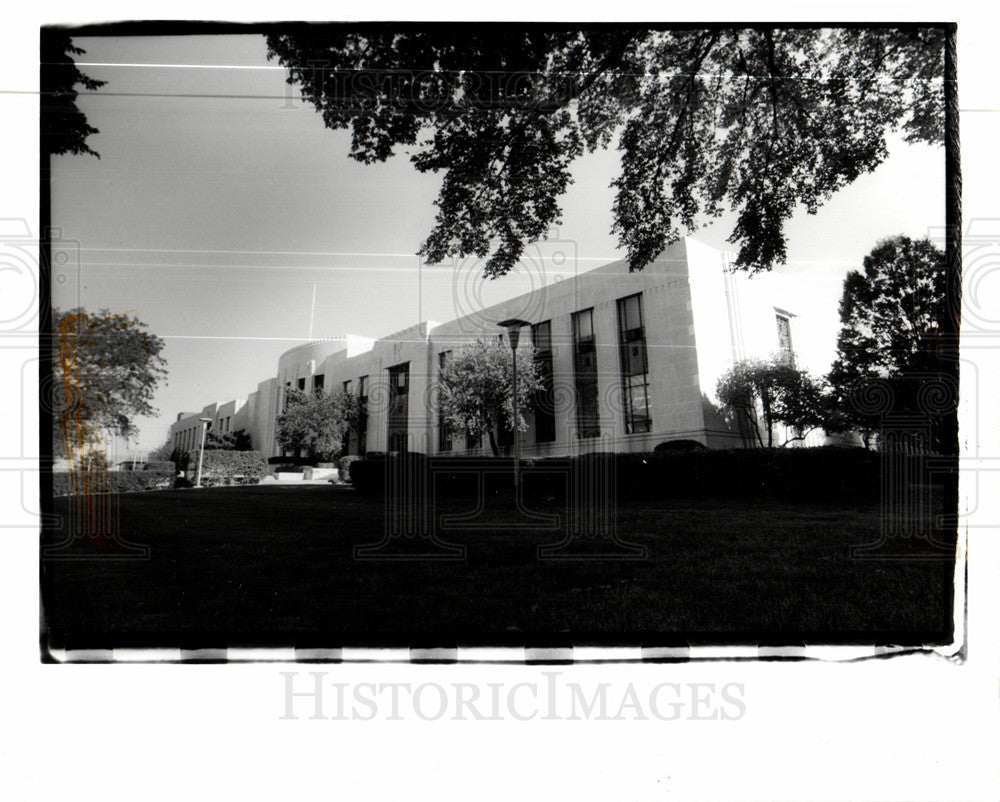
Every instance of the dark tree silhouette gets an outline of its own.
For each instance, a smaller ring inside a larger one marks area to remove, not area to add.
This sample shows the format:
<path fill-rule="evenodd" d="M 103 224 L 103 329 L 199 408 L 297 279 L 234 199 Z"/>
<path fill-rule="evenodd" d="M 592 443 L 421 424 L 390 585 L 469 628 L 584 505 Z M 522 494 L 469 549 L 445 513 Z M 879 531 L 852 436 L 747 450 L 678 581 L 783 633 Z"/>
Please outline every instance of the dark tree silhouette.
<path fill-rule="evenodd" d="M 541 239 L 560 219 L 559 199 L 571 182 L 570 165 L 580 154 L 619 143 L 623 173 L 615 180 L 614 229 L 633 269 L 642 269 L 670 243 L 731 208 L 738 216 L 730 241 L 738 246 L 737 265 L 750 271 L 765 270 L 786 259 L 784 225 L 799 204 L 813 214 L 831 195 L 886 159 L 888 134 L 901 131 L 907 141 L 944 144 L 944 28 L 821 29 L 763 27 L 667 30 L 617 28 L 590 30 L 499 25 L 467 27 L 429 26 L 395 31 L 344 26 L 301 29 L 267 35 L 268 55 L 290 70 L 288 79 L 321 114 L 327 128 L 351 130 L 351 157 L 363 163 L 381 162 L 405 148 L 417 171 L 443 173 L 436 222 L 420 252 L 432 264 L 457 256 L 487 257 L 484 274 L 499 277 L 515 266 L 526 244 Z"/>
<path fill-rule="evenodd" d="M 90 154 L 100 159 L 100 155 L 87 144 L 87 137 L 100 131 L 90 125 L 76 104 L 78 85 L 92 92 L 107 83 L 90 78 L 78 69 L 73 59 L 73 55 L 83 55 L 85 51 L 73 45 L 71 37 L 67 33 L 56 30 L 44 30 L 41 37 L 40 63 L 40 83 L 41 93 L 40 112 L 41 142 L 42 152 L 49 155 L 66 154 Z"/>
<path fill-rule="evenodd" d="M 941 347 L 948 313 L 946 255 L 929 239 L 914 240 L 903 235 L 881 241 L 864 259 L 863 271 L 853 271 L 846 275 L 840 307 L 841 326 L 837 346 L 837 356 L 828 378 L 836 396 L 840 428 L 857 428 L 867 446 L 886 412 L 935 413 L 932 418 L 954 414 L 957 397 L 957 373 L 955 363 Z"/>
<path fill-rule="evenodd" d="M 748 431 L 761 447 L 787 446 L 794 442 L 801 441 L 824 424 L 824 387 L 805 371 L 795 367 L 788 359 L 779 356 L 765 360 L 753 358 L 737 362 L 717 382 L 716 395 L 725 407 L 733 412 L 738 423 Z M 777 424 L 787 427 L 783 441 L 778 444 L 775 439 Z"/>

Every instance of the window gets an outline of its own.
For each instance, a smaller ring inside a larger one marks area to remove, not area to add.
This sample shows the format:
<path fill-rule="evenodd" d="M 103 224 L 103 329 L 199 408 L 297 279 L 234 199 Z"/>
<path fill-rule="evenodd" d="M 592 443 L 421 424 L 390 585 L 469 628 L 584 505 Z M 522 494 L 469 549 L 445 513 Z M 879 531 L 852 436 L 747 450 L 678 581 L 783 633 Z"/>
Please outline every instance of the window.
<path fill-rule="evenodd" d="M 313 376 L 313 384 L 312 382 L 314 392 L 323 390 L 325 385 L 325 374 L 318 374 Z"/>
<path fill-rule="evenodd" d="M 480 434 L 474 435 L 467 431 L 465 440 L 466 444 L 466 450 L 479 449 L 482 444 L 482 438 Z"/>
<path fill-rule="evenodd" d="M 576 390 L 577 436 L 581 438 L 598 437 L 600 433 L 596 355 L 593 325 L 593 308 L 574 313 L 573 318 L 575 379 Z"/>
<path fill-rule="evenodd" d="M 358 441 L 358 451 L 361 456 L 366 455 L 367 435 L 367 421 L 368 417 L 367 404 L 368 400 L 367 393 L 367 388 L 368 376 L 363 376 L 359 378 L 358 392 L 358 421 L 357 425 Z"/>
<path fill-rule="evenodd" d="M 629 434 L 651 431 L 647 348 L 643 321 L 641 295 L 637 294 L 618 300 L 619 339 L 623 388 L 623 404 L 625 420 L 625 431 Z"/>
<path fill-rule="evenodd" d="M 346 380 L 342 383 L 343 393 L 350 394 L 352 390 L 352 380 Z"/>
<path fill-rule="evenodd" d="M 553 375 L 553 354 L 551 338 L 551 320 L 531 326 L 532 342 L 536 352 L 535 361 L 543 387 L 535 392 L 533 400 L 535 431 L 535 443 L 555 442 L 554 384 Z"/>
<path fill-rule="evenodd" d="M 305 390 L 306 383 L 306 379 L 304 378 L 299 378 L 297 384 L 298 388 L 301 392 Z"/>
<path fill-rule="evenodd" d="M 407 452 L 408 429 L 409 362 L 388 368 L 389 386 L 389 408 L 387 418 L 387 433 L 388 451 L 403 453 Z"/>
<path fill-rule="evenodd" d="M 789 361 L 793 360 L 793 351 L 790 327 L 790 316 L 786 314 L 778 313 L 776 317 L 778 340 L 778 349 L 781 356 Z"/>
<path fill-rule="evenodd" d="M 438 431 L 439 437 L 438 450 L 442 452 L 448 452 L 452 451 L 453 445 L 453 432 L 446 420 L 440 397 L 440 390 L 439 388 L 438 401 Z M 444 351 L 439 353 L 439 376 L 444 369 L 451 352 L 449 351 Z"/>

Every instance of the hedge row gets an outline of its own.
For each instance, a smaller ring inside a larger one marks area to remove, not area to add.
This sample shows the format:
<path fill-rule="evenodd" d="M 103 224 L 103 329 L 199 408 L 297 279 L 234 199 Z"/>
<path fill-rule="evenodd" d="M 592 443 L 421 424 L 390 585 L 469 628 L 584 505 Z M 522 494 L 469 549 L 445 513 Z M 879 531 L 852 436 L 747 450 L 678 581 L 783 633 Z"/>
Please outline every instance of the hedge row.
<path fill-rule="evenodd" d="M 351 482 L 351 466 L 366 459 L 359 455 L 345 455 L 339 459 L 339 478 L 341 482 Z"/>
<path fill-rule="evenodd" d="M 97 472 L 90 472 L 88 476 L 88 487 L 80 487 L 81 475 L 77 473 L 76 480 L 78 486 L 74 488 L 74 478 L 71 472 L 53 472 L 53 492 L 55 496 L 65 496 L 77 494 L 97 494 L 164 489 L 174 487 L 175 472 L 141 470 L 143 471 Z"/>
<path fill-rule="evenodd" d="M 258 484 L 267 472 L 267 462 L 260 451 L 205 450 L 202 463 L 201 486 L 220 486 Z M 197 463 L 193 461 L 189 469 L 190 478 L 194 478 L 197 471 Z"/>
<path fill-rule="evenodd" d="M 267 458 L 267 464 L 271 466 L 282 466 L 315 467 L 317 460 L 314 458 L 306 456 L 276 456 Z M 247 453 L 260 453 L 258 452 L 244 452 Z"/>
<path fill-rule="evenodd" d="M 614 487 L 617 501 L 674 498 L 763 498 L 787 500 L 875 500 L 880 497 L 883 456 L 860 448 L 824 447 L 793 449 L 745 449 L 644 454 L 594 454 L 577 457 L 522 461 L 521 478 L 525 496 L 563 501 L 570 497 L 582 500 L 601 492 L 600 487 Z M 381 456 L 353 462 L 350 468 L 351 481 L 362 494 L 385 495 L 388 487 L 401 494 L 425 493 L 439 496 L 475 495 L 483 488 L 488 495 L 507 491 L 513 486 L 513 459 L 431 458 L 416 453 L 398 457 Z M 907 456 L 902 475 L 941 482 L 944 476 L 928 474 L 921 457 Z"/>

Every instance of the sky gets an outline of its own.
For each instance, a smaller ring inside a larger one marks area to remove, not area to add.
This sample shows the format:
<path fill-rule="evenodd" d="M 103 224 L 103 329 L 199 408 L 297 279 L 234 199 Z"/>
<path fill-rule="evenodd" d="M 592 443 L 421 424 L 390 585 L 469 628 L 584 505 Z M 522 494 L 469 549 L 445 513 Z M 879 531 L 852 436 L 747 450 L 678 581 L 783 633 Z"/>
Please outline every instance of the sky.
<path fill-rule="evenodd" d="M 439 176 L 417 174 L 403 154 L 381 165 L 363 166 L 348 158 L 348 134 L 326 130 L 318 113 L 285 84 L 285 70 L 267 59 L 263 36 L 227 36 L 78 38 L 75 43 L 88 52 L 76 59 L 84 73 L 108 83 L 95 94 L 80 95 L 79 106 L 99 132 L 88 141 L 102 157 L 60 156 L 53 160 L 53 223 L 80 256 L 52 285 L 55 306 L 134 313 L 164 340 L 169 377 L 153 399 L 160 416 L 139 421 L 138 449 L 146 451 L 164 442 L 175 414 L 246 395 L 274 373 L 280 353 L 304 341 L 352 334 L 379 337 L 423 320 L 444 321 L 527 291 L 573 269 L 584 270 L 624 257 L 610 232 L 613 191 L 609 185 L 619 168 L 614 149 L 582 157 L 573 166 L 574 183 L 562 200 L 563 222 L 548 241 L 530 249 L 518 272 L 493 282 L 482 280 L 476 259 L 422 266 L 415 253 L 432 227 Z M 787 225 L 788 262 L 760 281 L 793 281 L 798 315 L 809 315 L 813 340 L 795 345 L 812 351 L 811 365 L 829 364 L 834 353 L 842 279 L 881 238 L 898 234 L 922 236 L 944 224 L 944 150 L 892 140 L 887 162 L 836 195 L 813 217 L 800 210 Z M 734 218 L 728 214 L 694 236 L 724 250 Z"/>

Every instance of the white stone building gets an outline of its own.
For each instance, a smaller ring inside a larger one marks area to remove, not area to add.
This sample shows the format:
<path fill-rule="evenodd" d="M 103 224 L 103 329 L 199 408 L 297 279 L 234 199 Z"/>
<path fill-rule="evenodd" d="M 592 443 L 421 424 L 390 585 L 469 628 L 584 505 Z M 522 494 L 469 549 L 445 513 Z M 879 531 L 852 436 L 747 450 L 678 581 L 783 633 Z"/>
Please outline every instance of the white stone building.
<path fill-rule="evenodd" d="M 530 429 L 520 436 L 523 457 L 562 456 L 598 450 L 644 452 L 667 440 L 694 440 L 713 448 L 741 446 L 744 438 L 719 413 L 714 393 L 717 380 L 735 360 L 793 350 L 800 323 L 785 297 L 775 297 L 774 282 L 763 284 L 741 272 L 732 272 L 728 255 L 688 237 L 669 248 L 644 270 L 632 273 L 624 261 L 608 264 L 446 323 L 422 322 L 376 340 L 359 337 L 313 342 L 294 347 L 280 357 L 274 377 L 262 381 L 247 398 L 206 405 L 199 413 L 181 413 L 171 428 L 172 442 L 184 449 L 198 448 L 201 418 L 210 418 L 213 431 L 246 430 L 266 457 L 281 454 L 274 440 L 274 426 L 286 388 L 335 390 L 346 389 L 365 400 L 367 413 L 361 437 L 352 434 L 347 454 L 406 450 L 432 454 L 481 454 L 490 447 L 441 427 L 435 403 L 435 385 L 443 355 L 485 334 L 498 335 L 500 320 L 516 317 L 533 323 L 521 336 L 522 347 L 534 345 L 551 379 L 548 408 L 529 413 Z"/>

